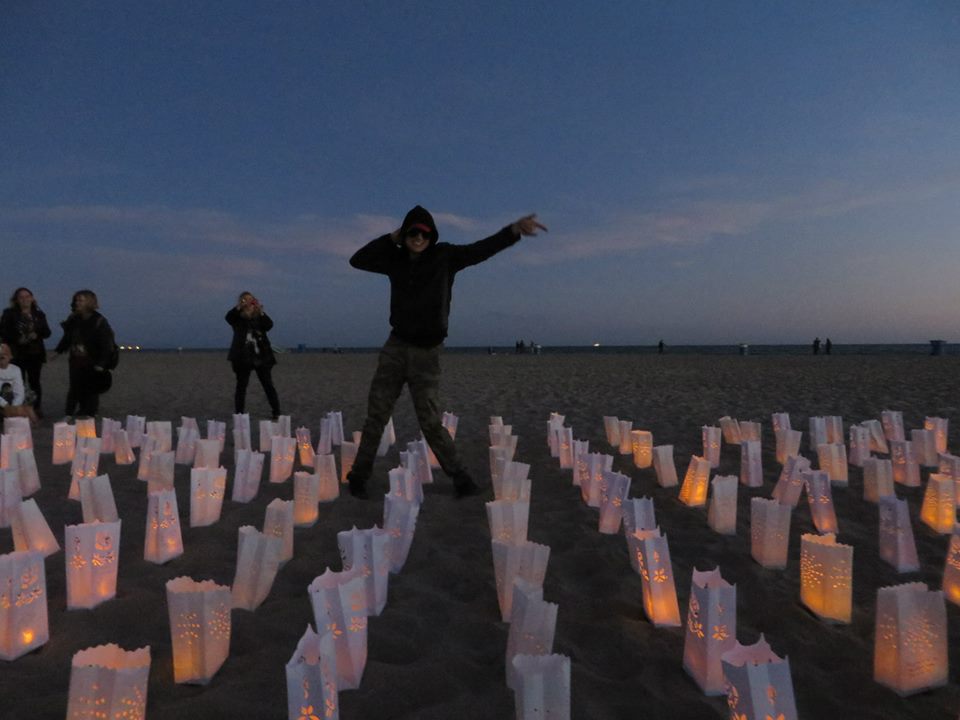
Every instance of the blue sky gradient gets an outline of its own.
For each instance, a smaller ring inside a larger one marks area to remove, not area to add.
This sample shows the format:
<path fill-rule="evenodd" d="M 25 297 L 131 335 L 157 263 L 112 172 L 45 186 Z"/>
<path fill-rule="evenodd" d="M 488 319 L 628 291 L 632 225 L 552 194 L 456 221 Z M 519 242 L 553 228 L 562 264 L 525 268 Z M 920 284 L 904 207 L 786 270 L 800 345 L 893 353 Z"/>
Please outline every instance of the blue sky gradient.
<path fill-rule="evenodd" d="M 936 336 L 960 342 L 960 4 L 953 2 L 608 2 L 595 6 L 572 2 L 237 2 L 14 2 L 0 6 L 0 234 L 0 297 L 27 284 L 53 319 L 64 318 L 72 290 L 92 287 L 122 341 L 150 346 L 225 347 L 230 335 L 222 316 L 242 289 L 257 293 L 277 324 L 272 338 L 280 345 L 377 346 L 388 333 L 388 286 L 384 278 L 350 269 L 346 258 L 371 237 L 394 228 L 417 202 L 434 212 L 444 241 L 476 240 L 533 211 L 551 230 L 457 276 L 449 345 L 509 345 L 520 337 L 545 344 L 788 343 L 829 336 L 836 342 L 923 342 Z"/>

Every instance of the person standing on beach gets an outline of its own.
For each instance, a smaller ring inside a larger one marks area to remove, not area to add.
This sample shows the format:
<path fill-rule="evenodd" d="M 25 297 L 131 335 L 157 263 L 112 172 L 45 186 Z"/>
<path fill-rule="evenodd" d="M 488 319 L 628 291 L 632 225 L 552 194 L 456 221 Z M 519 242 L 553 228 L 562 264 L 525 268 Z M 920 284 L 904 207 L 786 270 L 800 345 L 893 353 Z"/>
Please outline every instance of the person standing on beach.
<path fill-rule="evenodd" d="M 421 430 L 444 472 L 452 479 L 456 497 L 475 496 L 480 490 L 460 461 L 454 443 L 442 425 L 439 401 L 440 355 L 443 342 L 447 335 L 453 282 L 457 272 L 487 259 L 517 242 L 523 236 L 532 236 L 547 229 L 532 215 L 524 216 L 488 238 L 466 245 L 438 243 L 438 232 L 432 215 L 419 204 L 408 212 L 399 228 L 368 243 L 354 254 L 349 262 L 355 268 L 388 276 L 391 288 L 390 317 L 391 332 L 379 355 L 377 368 L 369 390 L 367 416 L 363 426 L 362 437 L 348 480 L 351 494 L 360 498 L 367 498 L 367 486 L 382 433 L 404 384 L 408 385 Z"/>
<path fill-rule="evenodd" d="M 251 373 L 255 372 L 269 402 L 274 420 L 280 415 L 279 399 L 272 380 L 272 368 L 277 362 L 267 334 L 273 327 L 273 321 L 265 312 L 259 301 L 252 293 L 245 291 L 239 295 L 237 304 L 226 313 L 225 320 L 233 328 L 233 336 L 228 358 L 236 377 L 234 405 L 236 414 L 244 413 L 246 393 Z"/>
<path fill-rule="evenodd" d="M 36 425 L 37 417 L 33 408 L 25 402 L 25 388 L 21 369 L 16 365 L 11 363 L 12 355 L 10 347 L 5 343 L 0 343 L 0 414 L 4 417 L 27 417 L 32 425 Z"/>
<path fill-rule="evenodd" d="M 821 341 L 817 336 L 812 343 L 812 349 L 813 355 L 818 355 L 820 350 Z"/>
<path fill-rule="evenodd" d="M 99 407 L 99 395 L 110 388 L 111 377 L 108 369 L 114 352 L 114 333 L 105 317 L 99 313 L 99 306 L 96 294 L 90 290 L 81 290 L 74 293 L 71 303 L 71 314 L 61 323 L 64 333 L 56 348 L 58 355 L 69 351 L 69 382 L 65 414 L 69 418 L 75 414 L 92 417 L 96 415 Z"/>
<path fill-rule="evenodd" d="M 832 350 L 832 342 L 830 338 L 828 337 L 825 342 L 825 353 L 826 355 L 830 355 Z"/>
<path fill-rule="evenodd" d="M 10 306 L 4 310 L 0 319 L 0 341 L 9 345 L 14 364 L 23 372 L 27 384 L 34 393 L 33 408 L 35 413 L 42 418 L 41 402 L 42 398 L 41 375 L 42 366 L 46 361 L 46 350 L 44 346 L 44 340 L 50 337 L 51 333 L 45 314 L 39 307 L 32 293 L 28 288 L 22 287 L 16 289 L 10 299 Z"/>

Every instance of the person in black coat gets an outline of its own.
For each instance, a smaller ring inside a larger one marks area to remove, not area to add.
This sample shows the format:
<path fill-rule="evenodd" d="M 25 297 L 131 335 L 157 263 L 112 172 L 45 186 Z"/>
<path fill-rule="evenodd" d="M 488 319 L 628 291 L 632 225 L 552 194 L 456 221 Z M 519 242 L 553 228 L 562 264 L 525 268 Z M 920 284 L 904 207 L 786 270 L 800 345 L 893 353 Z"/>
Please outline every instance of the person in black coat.
<path fill-rule="evenodd" d="M 226 313 L 225 320 L 233 328 L 233 337 L 228 355 L 228 359 L 236 376 L 235 401 L 235 413 L 240 414 L 245 412 L 245 398 L 251 372 L 255 372 L 270 405 L 274 419 L 281 414 L 277 392 L 272 381 L 272 368 L 277 362 L 267 334 L 273 328 L 273 322 L 265 312 L 258 299 L 251 293 L 246 291 L 240 294 L 237 304 Z"/>
<path fill-rule="evenodd" d="M 45 314 L 39 307 L 32 293 L 28 288 L 20 287 L 15 290 L 10 299 L 10 306 L 4 310 L 0 319 L 0 342 L 6 343 L 10 348 L 13 358 L 13 363 L 23 371 L 24 378 L 34 394 L 33 408 L 38 417 L 42 417 L 41 403 L 42 399 L 41 371 L 46 359 L 44 340 L 50 337 L 51 333 Z"/>
<path fill-rule="evenodd" d="M 113 331 L 105 317 L 99 313 L 99 306 L 96 294 L 90 290 L 79 290 L 72 296 L 71 313 L 61 324 L 64 334 L 56 348 L 58 355 L 69 351 L 69 382 L 65 413 L 68 418 L 76 415 L 93 417 L 98 413 L 99 395 L 109 389 L 111 378 L 108 368 L 113 351 L 114 341 Z"/>

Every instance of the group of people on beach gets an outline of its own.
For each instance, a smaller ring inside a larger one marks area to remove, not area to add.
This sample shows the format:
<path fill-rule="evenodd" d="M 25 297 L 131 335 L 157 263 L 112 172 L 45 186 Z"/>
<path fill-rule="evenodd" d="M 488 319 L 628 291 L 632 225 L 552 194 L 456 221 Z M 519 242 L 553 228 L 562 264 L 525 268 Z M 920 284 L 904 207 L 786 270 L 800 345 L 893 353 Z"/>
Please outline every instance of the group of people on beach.
<path fill-rule="evenodd" d="M 816 337 L 812 344 L 812 351 L 813 355 L 819 355 L 821 350 L 821 342 L 819 337 Z M 832 342 L 830 338 L 827 338 L 823 346 L 824 354 L 829 355 L 832 353 Z"/>

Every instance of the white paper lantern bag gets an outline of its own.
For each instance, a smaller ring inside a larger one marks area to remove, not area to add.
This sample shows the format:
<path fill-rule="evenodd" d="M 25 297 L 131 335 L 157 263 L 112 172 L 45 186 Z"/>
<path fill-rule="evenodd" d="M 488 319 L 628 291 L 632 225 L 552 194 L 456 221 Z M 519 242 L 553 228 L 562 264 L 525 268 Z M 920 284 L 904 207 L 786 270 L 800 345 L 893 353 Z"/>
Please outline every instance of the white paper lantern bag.
<path fill-rule="evenodd" d="M 504 448 L 506 451 L 507 459 L 512 460 L 516 452 L 518 440 L 517 436 L 512 435 L 512 426 L 491 426 L 490 431 L 491 437 L 490 442 L 492 448 Z"/>
<path fill-rule="evenodd" d="M 542 587 L 550 552 L 550 547 L 528 541 L 517 543 L 507 543 L 493 539 L 492 544 L 495 578 L 502 621 L 509 622 L 511 618 L 514 581 L 519 578 L 537 587 Z"/>
<path fill-rule="evenodd" d="M 503 426 L 504 422 L 502 416 L 497 416 L 493 415 L 489 417 L 489 425 L 494 426 Z M 555 413 L 550 414 L 554 415 Z M 549 437 L 548 440 L 549 443 Z"/>
<path fill-rule="evenodd" d="M 630 492 L 631 478 L 623 474 L 606 470 L 603 474 L 603 486 L 601 494 L 599 525 L 598 529 L 601 534 L 619 534 L 623 511 L 623 504 L 626 500 Z"/>
<path fill-rule="evenodd" d="M 655 510 L 653 499 L 649 497 L 626 499 L 623 505 L 623 524 L 625 534 L 629 536 L 638 530 L 652 530 L 656 528 Z"/>
<path fill-rule="evenodd" d="M 710 462 L 704 457 L 692 455 L 679 495 L 679 500 L 686 505 L 692 507 L 701 507 L 706 505 L 709 486 Z"/>
<path fill-rule="evenodd" d="M 809 460 L 800 456 L 791 456 L 787 458 L 773 492 L 771 496 L 782 504 L 787 504 L 794 508 L 797 506 L 804 487 L 803 474 L 810 471 L 811 466 Z"/>
<path fill-rule="evenodd" d="M 763 483 L 763 476 L 761 452 L 761 444 L 759 440 L 750 440 L 744 439 L 741 443 L 741 452 L 740 481 L 744 486 L 751 487 L 760 487 Z"/>
<path fill-rule="evenodd" d="M 367 658 L 367 630 L 368 624 L 364 580 L 360 568 L 350 571 L 334 572 L 328 568 L 324 573 L 313 580 L 308 589 L 316 626 L 321 633 L 330 633 L 334 640 L 336 659 L 337 687 L 342 690 L 359 688 Z"/>
<path fill-rule="evenodd" d="M 878 502 L 879 514 L 879 553 L 881 558 L 896 569 L 899 573 L 919 571 L 920 567 L 909 512 L 907 501 L 893 496 L 880 498 Z"/>
<path fill-rule="evenodd" d="M 143 481 L 147 481 L 150 476 L 150 465 L 152 457 L 155 452 L 161 452 L 157 446 L 158 440 L 149 436 L 144 435 L 140 442 L 140 450 L 137 474 L 137 478 Z"/>
<path fill-rule="evenodd" d="M 829 476 L 825 471 L 810 471 L 803 474 L 808 503 L 813 523 L 819 533 L 838 533 L 838 526 L 836 512 L 832 497 L 832 487 Z"/>
<path fill-rule="evenodd" d="M 849 429 L 849 449 L 848 460 L 849 464 L 862 467 L 864 462 L 870 457 L 870 433 L 868 429 L 859 425 L 851 425 Z"/>
<path fill-rule="evenodd" d="M 78 480 L 82 477 L 92 478 L 97 476 L 99 464 L 99 439 L 93 438 L 86 441 L 78 439 L 78 445 L 71 466 L 71 484 L 68 493 L 68 499 L 80 501 Z"/>
<path fill-rule="evenodd" d="M 17 469 L 2 469 L 0 473 L 0 528 L 10 527 L 12 520 L 22 503 L 22 499 L 18 473 Z"/>
<path fill-rule="evenodd" d="M 530 464 L 508 461 L 503 466 L 501 477 L 498 483 L 494 484 L 494 495 L 496 500 L 519 500 L 530 501 L 531 481 L 528 476 Z"/>
<path fill-rule="evenodd" d="M 643 607 L 647 618 L 656 626 L 679 627 L 681 623 L 667 536 L 660 534 L 659 529 L 653 532 L 638 531 L 635 535 L 637 539 L 635 547 L 636 564 L 641 580 Z"/>
<path fill-rule="evenodd" d="M 273 437 L 280 436 L 279 428 L 277 424 L 271 420 L 261 420 L 259 423 L 259 440 L 258 445 L 259 451 L 265 454 L 271 452 Z"/>
<path fill-rule="evenodd" d="M 945 560 L 942 585 L 943 593 L 949 601 L 960 606 L 960 525 L 958 525 L 951 536 Z"/>
<path fill-rule="evenodd" d="M 291 477 L 296 456 L 296 439 L 287 437 L 275 436 L 271 441 L 270 483 L 283 483 Z"/>
<path fill-rule="evenodd" d="M 33 449 L 33 444 L 32 431 L 29 418 L 16 416 L 3 417 L 3 435 L 15 436 L 14 447 L 17 449 Z"/>
<path fill-rule="evenodd" d="M 45 558 L 59 551 L 60 547 L 35 500 L 31 498 L 23 501 L 14 511 L 11 520 L 11 526 L 15 551 L 21 552 L 32 551 L 38 552 Z"/>
<path fill-rule="evenodd" d="M 826 419 L 823 417 L 810 417 L 808 426 L 809 438 L 808 442 L 811 453 L 816 453 L 820 444 L 828 444 Z"/>
<path fill-rule="evenodd" d="M 952 533 L 956 524 L 956 485 L 954 480 L 948 476 L 934 473 L 929 477 L 921 506 L 920 517 L 923 522 L 936 532 L 941 533 Z"/>
<path fill-rule="evenodd" d="M 829 443 L 817 447 L 819 469 L 826 472 L 829 476 L 832 484 L 845 487 L 849 483 L 848 466 L 845 446 L 840 443 Z"/>
<path fill-rule="evenodd" d="M 513 500 L 497 500 L 485 503 L 491 538 L 502 542 L 515 544 L 526 542 L 529 517 L 529 501 Z"/>
<path fill-rule="evenodd" d="M 420 507 L 420 503 L 388 495 L 384 499 L 384 510 L 383 527 L 389 534 L 387 552 L 390 572 L 399 573 L 402 569 L 407 559 L 411 547 Z"/>
<path fill-rule="evenodd" d="M 501 446 L 491 446 L 488 450 L 488 455 L 490 467 L 490 474 L 491 484 L 495 491 L 500 485 L 505 464 L 511 460 L 512 454 L 509 449 Z M 401 462 L 405 468 L 409 464 L 404 461 L 404 453 L 401 451 Z"/>
<path fill-rule="evenodd" d="M 242 450 L 252 450 L 252 442 L 249 415 L 245 414 L 233 415 L 233 427 L 232 434 L 235 451 Z"/>
<path fill-rule="evenodd" d="M 938 453 L 938 473 L 949 476 L 955 480 L 960 480 L 960 457 L 947 453 Z"/>
<path fill-rule="evenodd" d="M 825 416 L 827 432 L 827 444 L 843 443 L 845 439 L 842 416 Z"/>
<path fill-rule="evenodd" d="M 519 686 L 515 668 L 512 663 L 514 657 L 520 655 L 541 656 L 551 654 L 553 647 L 558 609 L 559 605 L 525 595 L 515 589 L 513 595 L 513 612 L 508 634 L 506 657 L 507 679 L 506 685 L 515 691 Z"/>
<path fill-rule="evenodd" d="M 832 532 L 824 535 L 806 534 L 801 535 L 800 575 L 802 604 L 822 620 L 830 622 L 850 624 L 852 614 L 853 546 L 837 543 Z"/>
<path fill-rule="evenodd" d="M 728 535 L 736 535 L 738 480 L 735 475 L 717 476 L 710 483 L 712 490 L 708 510 L 707 523 L 717 533 Z"/>
<path fill-rule="evenodd" d="M 603 473 L 612 470 L 613 456 L 597 453 L 589 453 L 586 458 L 587 472 L 581 475 L 581 482 L 580 487 L 582 500 L 590 507 L 600 507 L 603 487 Z"/>
<path fill-rule="evenodd" d="M 199 581 L 183 576 L 168 581 L 165 586 L 172 643 L 174 682 L 179 683 L 207 685 L 228 657 L 231 631 L 231 588 L 217 584 L 211 580 Z"/>
<path fill-rule="evenodd" d="M 314 453 L 318 455 L 325 454 L 331 454 L 333 445 L 332 443 L 331 420 L 328 416 L 320 420 L 320 430 L 317 445 Z"/>
<path fill-rule="evenodd" d="M 314 459 L 314 470 L 319 479 L 319 491 L 318 498 L 320 502 L 329 502 L 338 498 L 340 493 L 335 457 L 331 454 L 315 454 Z"/>
<path fill-rule="evenodd" d="M 319 476 L 311 473 L 296 471 L 294 475 L 294 527 L 310 527 L 316 524 L 319 517 L 319 502 L 320 480 Z"/>
<path fill-rule="evenodd" d="M 351 469 L 358 450 L 358 445 L 352 442 L 342 441 L 340 444 L 340 460 L 341 464 L 340 477 L 341 484 L 348 484 L 348 475 Z"/>
<path fill-rule="evenodd" d="M 44 645 L 49 640 L 48 605 L 45 575 L 44 556 L 38 551 L 14 551 L 0 556 L 0 660 L 12 661 Z"/>
<path fill-rule="evenodd" d="M 735 642 L 735 646 L 722 655 L 722 668 L 727 681 L 727 700 L 732 718 L 798 720 L 788 657 L 777 657 L 761 633 L 758 642 L 748 647 Z"/>
<path fill-rule="evenodd" d="M 75 421 L 77 436 L 79 438 L 97 438 L 95 419 L 93 418 L 79 418 Z"/>
<path fill-rule="evenodd" d="M 603 420 L 606 437 L 608 444 L 612 447 L 619 448 L 620 444 L 620 429 L 619 418 L 612 416 L 603 416 Z"/>
<path fill-rule="evenodd" d="M 620 432 L 620 437 L 619 454 L 623 455 L 632 454 L 632 443 L 630 437 L 630 433 L 632 429 L 632 421 L 626 420 L 619 420 Z"/>
<path fill-rule="evenodd" d="M 458 428 L 459 418 L 456 414 L 445 410 L 442 415 L 441 422 L 442 426 L 447 430 L 452 440 L 455 440 Z M 396 442 L 395 434 L 391 444 Z M 392 417 L 391 419 L 391 428 L 392 426 Z"/>
<path fill-rule="evenodd" d="M 389 495 L 398 498 L 403 499 L 407 501 L 419 503 L 423 503 L 423 491 L 422 487 L 411 469 L 401 466 L 391 469 L 388 473 L 389 487 Z"/>
<path fill-rule="evenodd" d="M 863 467 L 864 477 L 864 500 L 870 502 L 878 502 L 880 498 L 894 496 L 894 486 L 892 462 L 889 460 L 872 457 L 865 460 Z"/>
<path fill-rule="evenodd" d="M 557 430 L 558 455 L 560 467 L 563 470 L 573 469 L 573 429 L 570 427 L 564 427 Z"/>
<path fill-rule="evenodd" d="M 54 423 L 53 433 L 52 462 L 55 466 L 70 463 L 73 459 L 76 442 L 76 431 L 75 426 L 62 422 Z"/>
<path fill-rule="evenodd" d="M 748 440 L 760 442 L 762 441 L 762 428 L 760 422 L 748 421 L 740 421 L 739 423 L 741 435 L 741 442 Z"/>
<path fill-rule="evenodd" d="M 190 486 L 190 527 L 200 527 L 209 526 L 219 521 L 221 514 L 226 485 L 226 468 L 192 468 Z"/>
<path fill-rule="evenodd" d="M 789 414 L 787 413 L 773 413 L 771 416 L 771 422 L 773 431 L 775 434 L 780 431 L 792 429 Z"/>
<path fill-rule="evenodd" d="M 330 440 L 333 445 L 340 445 L 344 440 L 345 435 L 343 427 L 342 411 L 331 411 L 326 414 L 329 420 L 330 432 Z"/>
<path fill-rule="evenodd" d="M 220 459 L 221 445 L 218 438 L 197 440 L 195 445 L 196 451 L 193 463 L 193 468 L 217 469 L 220 465 Z"/>
<path fill-rule="evenodd" d="M 345 572 L 356 568 L 363 575 L 367 615 L 380 615 L 387 602 L 390 560 L 387 555 L 390 533 L 379 527 L 375 526 L 371 528 L 361 530 L 354 527 L 350 530 L 337 532 L 337 540 Z"/>
<path fill-rule="evenodd" d="M 194 463 L 196 452 L 197 442 L 199 439 L 199 431 L 192 427 L 184 427 L 182 426 L 177 429 L 177 445 L 175 453 L 175 464 L 190 465 Z"/>
<path fill-rule="evenodd" d="M 739 422 L 735 419 L 728 416 L 719 418 L 719 422 L 723 437 L 723 441 L 729 444 L 739 445 L 742 441 L 742 436 Z"/>
<path fill-rule="evenodd" d="M 309 428 L 303 427 L 298 427 L 295 432 L 296 436 L 296 442 L 299 459 L 300 464 L 305 467 L 314 467 L 314 460 L 315 452 L 312 445 L 311 434 Z"/>
<path fill-rule="evenodd" d="M 127 415 L 124 427 L 126 431 L 129 440 L 132 447 L 140 447 L 141 441 L 144 434 L 145 422 L 146 418 L 141 416 Z"/>
<path fill-rule="evenodd" d="M 580 477 L 586 470 L 586 456 L 590 453 L 589 441 L 585 440 L 574 440 L 573 449 L 573 466 L 572 483 L 575 487 L 580 485 Z"/>
<path fill-rule="evenodd" d="M 222 453 L 225 445 L 226 433 L 226 422 L 210 419 L 207 422 L 207 429 L 206 440 L 217 440 L 219 444 L 219 448 Z"/>
<path fill-rule="evenodd" d="M 565 416 L 552 411 L 547 422 L 547 431 L 546 436 L 547 444 L 550 449 L 551 457 L 555 458 L 559 458 L 559 449 L 557 433 L 563 429 Z M 513 430 L 507 425 L 508 433 Z"/>
<path fill-rule="evenodd" d="M 232 501 L 246 503 L 255 498 L 259 490 L 259 486 L 261 481 L 264 458 L 264 454 L 248 450 L 238 450 L 236 454 L 234 481 L 232 493 Z"/>
<path fill-rule="evenodd" d="M 924 430 L 934 432 L 936 452 L 943 453 L 947 452 L 948 442 L 948 418 L 934 417 L 927 416 L 924 421 Z"/>
<path fill-rule="evenodd" d="M 898 411 L 884 410 L 881 414 L 881 421 L 885 437 L 889 441 L 898 441 L 902 442 L 906 440 L 902 412 Z"/>
<path fill-rule="evenodd" d="M 893 466 L 893 476 L 894 482 L 909 487 L 919 487 L 921 483 L 919 465 L 913 449 L 913 445 L 911 441 L 890 440 L 891 461 Z"/>
<path fill-rule="evenodd" d="M 674 487 L 678 485 L 678 478 L 673 453 L 673 445 L 661 445 L 653 447 L 653 466 L 655 471 L 657 484 L 662 488 Z"/>
<path fill-rule="evenodd" d="M 21 495 L 25 498 L 34 494 L 41 489 L 41 485 L 33 448 L 25 448 L 16 451 L 16 463 Z"/>
<path fill-rule="evenodd" d="M 81 505 L 84 523 L 103 522 L 114 522 L 119 518 L 109 476 L 105 474 L 92 478 L 81 478 L 79 484 Z"/>
<path fill-rule="evenodd" d="M 803 432 L 789 429 L 782 429 L 775 432 L 776 448 L 775 452 L 777 461 L 782 465 L 786 463 L 788 458 L 799 455 L 799 451 Z"/>
<path fill-rule="evenodd" d="M 308 625 L 285 669 L 288 705 L 288 720 L 340 720 L 336 668 L 336 653 L 332 632 L 326 632 L 320 636 Z"/>
<path fill-rule="evenodd" d="M 263 527 L 264 535 L 272 536 L 280 539 L 281 543 L 280 558 L 281 563 L 292 559 L 294 550 L 294 501 L 285 501 L 277 497 L 267 505 Z"/>
<path fill-rule="evenodd" d="M 172 450 L 162 452 L 153 452 L 150 457 L 147 481 L 148 493 L 166 490 L 172 490 L 174 487 L 175 469 L 175 454 Z"/>
<path fill-rule="evenodd" d="M 136 461 L 136 457 L 131 446 L 126 430 L 121 429 L 114 431 L 114 460 L 117 465 L 131 465 Z"/>
<path fill-rule="evenodd" d="M 570 720 L 570 658 L 563 655 L 552 654 L 550 655 L 516 655 L 512 661 L 514 667 L 516 716 L 517 720 L 538 720 L 545 718 L 560 720 Z"/>
<path fill-rule="evenodd" d="M 790 505 L 784 505 L 773 499 L 754 497 L 751 500 L 751 556 L 762 566 L 769 569 L 785 569 L 787 562 L 789 535 L 792 509 Z"/>
<path fill-rule="evenodd" d="M 67 609 L 89 609 L 115 597 L 118 569 L 121 520 L 110 523 L 94 523 L 65 526 L 65 532 Z"/>
<path fill-rule="evenodd" d="M 148 493 L 148 501 L 144 547 L 144 560 L 158 564 L 162 564 L 183 554 L 183 545 L 179 514 L 175 490 L 167 489 Z"/>
<path fill-rule="evenodd" d="M 935 431 L 926 429 L 913 429 L 911 432 L 911 440 L 914 453 L 918 463 L 922 466 L 930 468 L 938 466 L 938 455 L 936 434 Z"/>
<path fill-rule="evenodd" d="M 116 718 L 126 720 L 144 720 L 146 713 L 147 687 L 151 662 L 149 646 L 128 652 L 115 644 L 107 644 L 78 651 L 72 658 L 69 686 L 67 720 L 86 720 L 90 718 Z"/>
<path fill-rule="evenodd" d="M 238 531 L 238 541 L 237 562 L 234 579 L 231 589 L 231 607 L 253 611 L 264 601 L 269 593 L 281 562 L 282 542 L 281 538 L 261 532 L 250 526 L 241 526 Z"/>
<path fill-rule="evenodd" d="M 948 643 L 946 608 L 943 593 L 939 591 L 930 591 L 924 583 L 917 582 L 878 588 L 877 595 L 874 659 L 874 680 L 902 696 L 911 695 L 921 691 L 946 685 L 948 681 Z"/>
<path fill-rule="evenodd" d="M 861 422 L 860 425 L 868 430 L 870 439 L 870 447 L 871 451 L 885 454 L 889 452 L 887 442 L 881 422 L 875 419 L 869 419 Z"/>
<path fill-rule="evenodd" d="M 718 468 L 720 463 L 721 441 L 722 437 L 720 428 L 713 426 L 704 426 L 701 428 L 703 451 L 703 458 L 709 462 L 711 468 Z"/>
<path fill-rule="evenodd" d="M 723 579 L 719 568 L 709 571 L 693 570 L 684 639 L 683 666 L 704 693 L 709 696 L 726 694 L 726 685 L 722 664 L 722 655 L 736 645 L 737 620 L 736 601 L 736 587 Z"/>
<path fill-rule="evenodd" d="M 168 421 L 148 421 L 146 424 L 146 435 L 155 440 L 155 449 L 160 452 L 170 452 L 173 448 L 173 433 L 172 422 Z"/>

